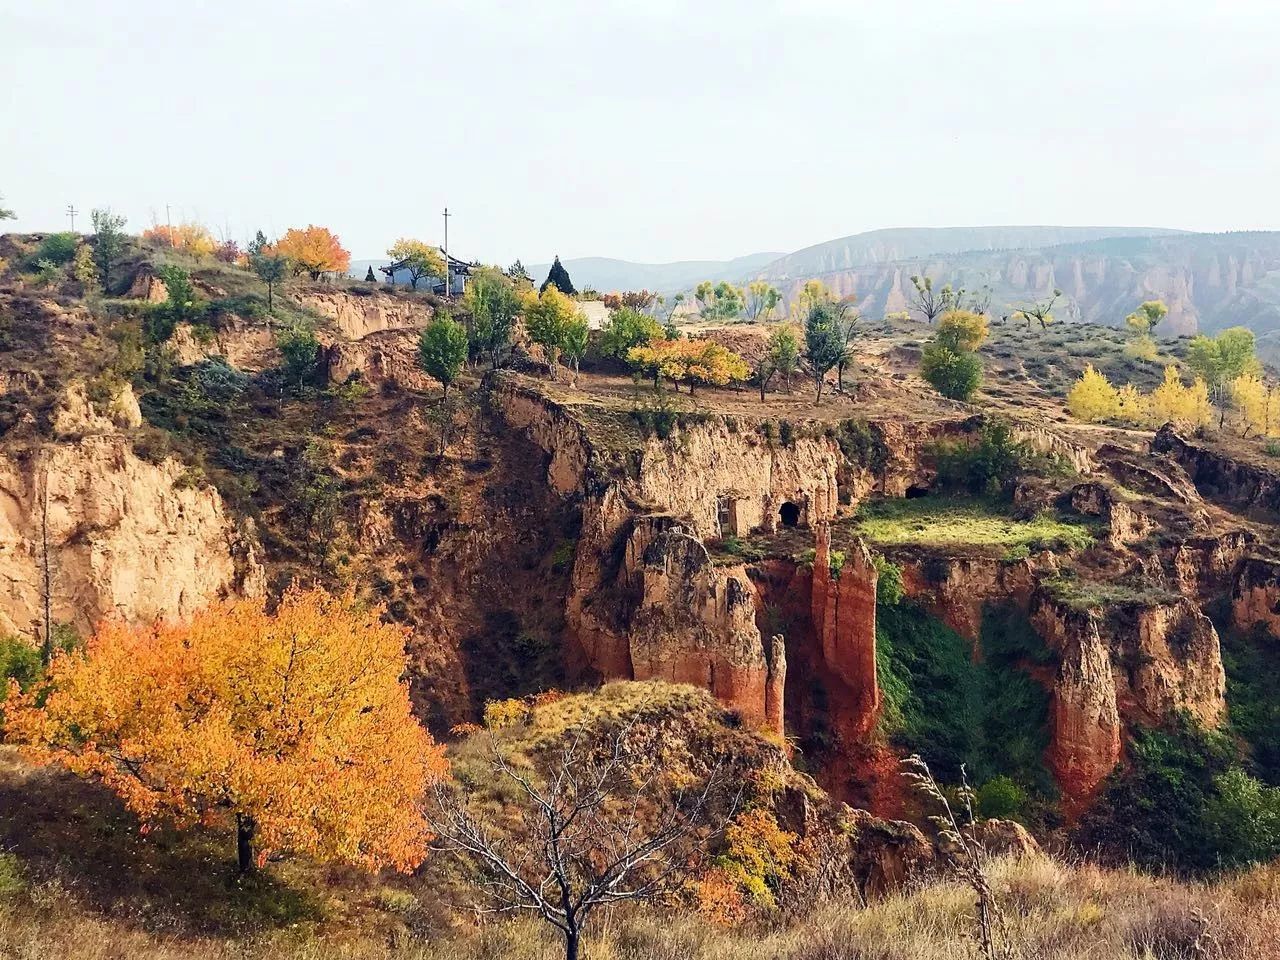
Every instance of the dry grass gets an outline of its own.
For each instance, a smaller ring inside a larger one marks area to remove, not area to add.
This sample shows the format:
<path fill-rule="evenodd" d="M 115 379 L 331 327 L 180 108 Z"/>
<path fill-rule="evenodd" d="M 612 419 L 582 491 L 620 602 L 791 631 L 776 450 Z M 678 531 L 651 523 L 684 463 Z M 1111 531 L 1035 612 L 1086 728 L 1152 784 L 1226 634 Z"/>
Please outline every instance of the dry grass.
<path fill-rule="evenodd" d="M 1274 866 L 1212 884 L 1190 884 L 1086 865 L 1072 866 L 1037 858 L 993 864 L 993 881 L 1007 917 L 1003 943 L 1016 960 L 1217 960 L 1280 957 L 1280 867 Z M 284 927 L 239 937 L 187 936 L 132 922 L 127 912 L 97 914 L 80 903 L 73 888 L 45 882 L 16 894 L 0 895 L 0 958 L 57 957 L 66 960 L 276 958 L 287 960 L 550 960 L 562 955 L 555 937 L 534 920 L 446 923 L 424 923 L 428 910 L 391 901 L 402 922 L 373 936 L 349 927 L 336 931 Z M 695 915 L 648 911 L 620 912 L 602 919 L 585 955 L 592 960 L 963 960 L 980 956 L 972 936 L 972 894 L 957 882 L 936 882 L 864 907 L 846 903 L 823 904 L 804 917 L 773 920 L 736 931 L 712 927 Z"/>

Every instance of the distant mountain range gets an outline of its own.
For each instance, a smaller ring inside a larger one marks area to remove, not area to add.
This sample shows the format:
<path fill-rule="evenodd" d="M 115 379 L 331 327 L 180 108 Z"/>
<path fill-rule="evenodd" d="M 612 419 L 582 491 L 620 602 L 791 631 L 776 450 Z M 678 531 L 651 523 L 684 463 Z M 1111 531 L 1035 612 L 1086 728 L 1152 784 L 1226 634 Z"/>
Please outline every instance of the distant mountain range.
<path fill-rule="evenodd" d="M 864 315 L 877 316 L 910 308 L 911 275 L 929 275 L 936 285 L 991 289 L 991 311 L 999 315 L 1060 288 L 1064 295 L 1054 311 L 1059 317 L 1116 325 L 1144 299 L 1164 299 L 1171 312 L 1161 331 L 1167 335 L 1216 330 L 1239 323 L 1253 328 L 1280 359 L 1280 232 L 1258 231 L 1211 234 L 1147 227 L 1065 226 L 1050 225 L 883 229 L 843 237 L 786 254 L 758 253 L 730 260 L 681 261 L 656 264 L 592 257 L 563 260 L 575 285 L 604 291 L 648 289 L 664 293 L 688 290 L 703 280 L 727 280 L 740 284 L 759 277 L 777 285 L 790 300 L 807 279 L 819 278 L 840 295 L 855 299 Z M 537 283 L 545 277 L 550 264 L 534 264 L 527 268 Z M 352 273 L 362 277 L 370 262 L 376 267 L 386 261 L 361 261 L 352 263 Z"/>

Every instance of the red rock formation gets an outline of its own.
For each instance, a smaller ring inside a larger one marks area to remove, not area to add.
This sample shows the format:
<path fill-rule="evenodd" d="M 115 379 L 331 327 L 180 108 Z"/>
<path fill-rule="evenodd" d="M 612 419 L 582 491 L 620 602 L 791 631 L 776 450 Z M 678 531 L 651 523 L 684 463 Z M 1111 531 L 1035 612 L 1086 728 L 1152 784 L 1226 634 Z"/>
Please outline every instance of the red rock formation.
<path fill-rule="evenodd" d="M 1109 650 L 1099 634 L 1096 617 L 1041 600 L 1032 613 L 1032 622 L 1050 647 L 1059 655 L 1059 673 L 1051 689 L 1051 741 L 1047 760 L 1063 794 L 1064 806 L 1069 816 L 1081 811 L 1119 760 L 1121 744 L 1121 725 Z"/>
<path fill-rule="evenodd" d="M 844 683 L 856 719 L 855 729 L 847 732 L 859 736 L 871 731 L 881 706 L 876 672 L 875 619 L 877 572 L 865 547 L 859 542 L 847 552 L 838 576 L 831 575 L 830 526 L 823 522 L 818 525 L 812 581 L 812 620 L 827 668 Z"/>

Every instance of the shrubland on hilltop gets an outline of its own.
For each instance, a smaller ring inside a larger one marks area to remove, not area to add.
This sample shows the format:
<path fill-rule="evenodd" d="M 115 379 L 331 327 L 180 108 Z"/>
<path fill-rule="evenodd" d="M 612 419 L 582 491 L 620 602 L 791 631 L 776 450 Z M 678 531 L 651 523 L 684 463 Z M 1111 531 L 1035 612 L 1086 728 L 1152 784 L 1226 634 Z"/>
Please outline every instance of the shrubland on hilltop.
<path fill-rule="evenodd" d="M 474 267 L 462 297 L 342 278 L 350 257 L 318 226 L 228 250 L 199 231 L 130 237 L 105 213 L 92 233 L 0 237 L 0 662 L 9 678 L 0 771 L 0 954 L 85 956 L 750 957 L 1214 957 L 1275 955 L 1280 897 L 1280 672 L 1280 397 L 1248 331 L 1182 337 L 1175 308 L 1116 285 L 1084 321 L 1055 320 L 1049 293 L 1004 317 L 971 293 L 909 281 L 880 310 L 842 285 L 702 284 L 683 307 L 636 291 L 605 296 L 610 319 L 594 330 L 565 277 L 539 292 L 516 271 Z M 403 239 L 395 248 L 424 278 L 446 269 L 433 248 Z"/>

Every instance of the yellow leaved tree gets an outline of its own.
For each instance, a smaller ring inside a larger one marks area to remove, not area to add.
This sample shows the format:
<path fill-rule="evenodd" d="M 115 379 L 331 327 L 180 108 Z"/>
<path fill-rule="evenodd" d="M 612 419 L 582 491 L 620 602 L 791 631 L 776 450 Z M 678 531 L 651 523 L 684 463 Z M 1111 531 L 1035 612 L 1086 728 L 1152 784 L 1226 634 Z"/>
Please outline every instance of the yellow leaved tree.
<path fill-rule="evenodd" d="M 635 366 L 648 372 L 653 376 L 666 378 L 678 383 L 688 383 L 691 395 L 696 384 L 723 386 L 732 381 L 746 380 L 750 375 L 750 369 L 742 357 L 710 339 L 655 340 L 651 345 L 632 348 L 628 354 L 629 361 Z"/>
<path fill-rule="evenodd" d="M 1116 418 L 1120 412 L 1120 396 L 1105 375 L 1088 365 L 1078 382 L 1072 386 L 1067 395 L 1067 407 L 1072 416 L 1086 422 L 1096 422 Z"/>
<path fill-rule="evenodd" d="M 58 762 L 77 774 L 97 778 L 120 796 L 146 827 L 163 820 L 183 826 L 235 817 L 239 868 L 248 871 L 273 850 L 288 850 L 372 869 L 388 866 L 408 871 L 424 860 L 430 836 L 419 805 L 429 785 L 448 771 L 442 750 L 413 716 L 404 671 L 404 628 L 381 622 L 379 609 L 357 603 L 353 596 L 292 588 L 272 614 L 255 600 L 208 608 L 186 621 L 141 626 L 111 620 L 101 626 L 84 650 L 56 656 L 43 683 L 22 693 L 12 685 L 5 706 L 5 737 L 38 761 Z"/>
<path fill-rule="evenodd" d="M 1272 436 L 1280 431 L 1280 387 L 1268 387 L 1257 373 L 1245 373 L 1229 383 L 1229 393 L 1233 404 L 1240 416 L 1242 437 L 1251 433 L 1263 436 Z"/>
<path fill-rule="evenodd" d="M 1170 365 L 1165 368 L 1164 380 L 1149 396 L 1149 420 L 1154 427 L 1170 422 L 1182 427 L 1196 427 L 1208 424 L 1212 419 L 1212 411 L 1207 384 L 1198 376 L 1190 386 L 1184 384 L 1176 368 Z"/>

